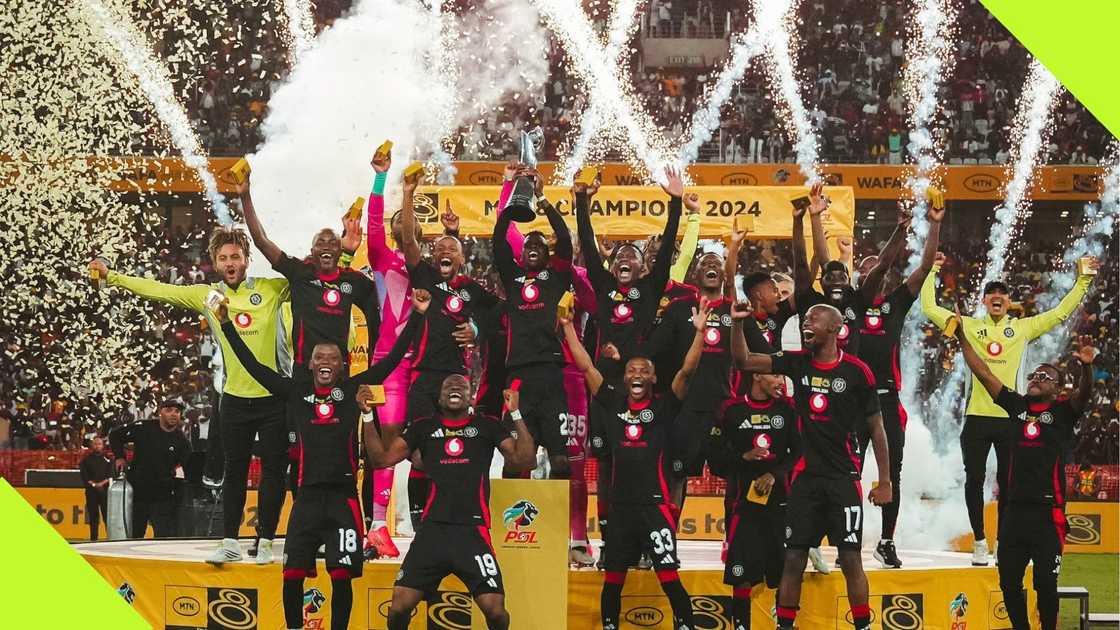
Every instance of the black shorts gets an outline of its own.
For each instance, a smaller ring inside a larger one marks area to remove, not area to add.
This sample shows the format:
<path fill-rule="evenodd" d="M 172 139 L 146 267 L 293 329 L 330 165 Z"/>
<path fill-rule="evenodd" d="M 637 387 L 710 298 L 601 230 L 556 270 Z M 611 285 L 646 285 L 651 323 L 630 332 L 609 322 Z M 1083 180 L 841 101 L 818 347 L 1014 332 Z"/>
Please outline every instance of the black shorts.
<path fill-rule="evenodd" d="M 643 551 L 649 555 L 655 570 L 677 570 L 680 565 L 677 553 L 676 525 L 672 517 L 668 504 L 619 504 L 610 505 L 610 526 L 606 531 L 605 546 L 609 548 L 604 567 L 606 571 L 622 572 L 639 563 Z"/>
<path fill-rule="evenodd" d="M 289 517 L 284 548 L 284 569 L 305 569 L 311 577 L 316 574 L 316 553 L 321 545 L 325 546 L 325 563 L 328 571 L 341 568 L 348 569 L 353 577 L 362 576 L 364 530 L 357 494 L 354 488 L 305 486 L 300 488 Z"/>
<path fill-rule="evenodd" d="M 504 592 L 502 576 L 489 536 L 489 530 L 482 526 L 476 526 L 426 521 L 416 534 L 402 563 L 395 585 L 432 593 L 447 575 L 452 574 L 461 580 L 472 595 Z"/>
<path fill-rule="evenodd" d="M 745 501 L 732 516 L 728 529 L 728 548 L 724 576 L 724 583 L 731 586 L 752 585 L 765 581 L 769 588 L 777 588 L 783 571 L 785 548 L 786 506 L 782 504 L 770 506 Z"/>
<path fill-rule="evenodd" d="M 506 387 L 519 390 L 519 406 L 522 417 L 537 445 L 543 446 L 551 456 L 567 455 L 568 412 L 567 397 L 564 383 L 563 366 L 559 364 L 534 364 L 509 369 Z"/>
<path fill-rule="evenodd" d="M 443 381 L 455 372 L 435 370 L 414 370 L 412 381 L 409 386 L 406 402 L 406 423 L 410 423 L 416 419 L 436 416 L 438 412 L 438 401 Z"/>
<path fill-rule="evenodd" d="M 690 409 L 685 408 L 681 410 L 674 421 L 670 471 L 671 475 L 677 478 L 702 475 L 704 470 L 707 441 L 715 414 L 712 410 Z"/>
<path fill-rule="evenodd" d="M 863 520 L 862 489 L 859 479 L 829 478 L 803 473 L 794 478 L 787 504 L 787 526 L 785 532 L 786 547 L 802 549 L 819 546 L 823 536 L 828 535 L 830 544 L 841 549 L 861 548 Z"/>

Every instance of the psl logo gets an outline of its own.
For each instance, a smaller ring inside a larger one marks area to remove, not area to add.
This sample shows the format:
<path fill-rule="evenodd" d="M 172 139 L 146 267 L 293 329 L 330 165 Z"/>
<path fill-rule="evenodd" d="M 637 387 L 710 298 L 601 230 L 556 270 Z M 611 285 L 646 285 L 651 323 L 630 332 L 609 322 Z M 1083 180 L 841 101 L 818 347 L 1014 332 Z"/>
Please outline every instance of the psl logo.
<path fill-rule="evenodd" d="M 539 516 L 540 510 L 535 504 L 528 500 L 523 499 L 518 501 L 503 512 L 503 522 L 507 530 L 505 542 L 516 544 L 533 544 L 537 542 L 535 531 L 525 531 Z"/>
<path fill-rule="evenodd" d="M 949 606 L 950 620 L 951 623 L 950 630 L 966 630 L 967 623 L 964 619 L 967 612 L 968 602 L 967 596 L 961 591 L 952 601 Z"/>

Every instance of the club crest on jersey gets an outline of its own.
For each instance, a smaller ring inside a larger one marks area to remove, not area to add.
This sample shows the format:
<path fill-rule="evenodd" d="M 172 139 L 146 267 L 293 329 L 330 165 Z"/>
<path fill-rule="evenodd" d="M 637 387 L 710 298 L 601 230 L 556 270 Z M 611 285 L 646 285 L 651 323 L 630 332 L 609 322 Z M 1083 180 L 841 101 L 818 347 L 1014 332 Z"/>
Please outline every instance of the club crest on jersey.
<path fill-rule="evenodd" d="M 340 285 L 340 291 L 345 294 L 351 294 L 353 290 L 352 285 L 348 282 L 342 282 Z"/>
<path fill-rule="evenodd" d="M 759 448 L 768 449 L 772 446 L 772 440 L 768 434 L 763 433 L 756 436 L 754 440 L 754 445 Z"/>
<path fill-rule="evenodd" d="M 630 424 L 625 426 L 624 433 L 627 439 L 631 441 L 641 440 L 643 429 L 640 424 Z"/>
<path fill-rule="evenodd" d="M 1010 327 L 1006 327 L 1003 331 L 1004 336 L 1009 339 L 1014 337 L 1015 333 L 1014 329 Z"/>
<path fill-rule="evenodd" d="M 843 393 L 846 389 L 846 382 L 843 378 L 837 377 L 832 382 L 831 386 L 833 391 L 837 393 Z"/>
<path fill-rule="evenodd" d="M 728 314 L 724 314 L 720 316 L 720 323 L 724 326 L 730 327 L 732 324 L 732 317 Z"/>
<path fill-rule="evenodd" d="M 464 452 L 464 443 L 459 437 L 455 437 L 446 441 L 444 447 L 446 453 L 451 456 L 456 457 L 460 455 Z"/>
<path fill-rule="evenodd" d="M 458 291 L 458 295 L 464 302 L 468 302 L 471 300 L 471 296 L 470 292 L 466 289 L 461 289 Z"/>
<path fill-rule="evenodd" d="M 704 340 L 706 344 L 713 346 L 718 344 L 721 339 L 721 334 L 718 328 L 707 328 L 704 334 Z"/>
<path fill-rule="evenodd" d="M 856 314 L 851 306 L 845 308 L 844 315 L 844 320 L 853 320 L 856 318 Z"/>
<path fill-rule="evenodd" d="M 331 398 L 336 401 L 342 401 L 344 397 L 343 391 L 340 388 L 336 387 L 331 390 Z"/>
<path fill-rule="evenodd" d="M 987 352 L 992 356 L 999 356 L 1003 350 L 1003 346 L 999 343 L 995 341 L 990 341 L 986 347 Z"/>
<path fill-rule="evenodd" d="M 234 316 L 234 322 L 238 327 L 243 328 L 248 328 L 252 323 L 252 316 L 245 312 L 241 312 Z"/>
<path fill-rule="evenodd" d="M 1053 424 L 1053 416 L 1048 410 L 1038 416 L 1038 422 L 1045 424 Z"/>
<path fill-rule="evenodd" d="M 549 273 L 547 269 L 539 272 L 536 276 L 536 278 L 543 281 L 549 279 Z"/>
<path fill-rule="evenodd" d="M 540 289 L 532 284 L 527 284 L 522 287 L 521 293 L 522 299 L 526 302 L 534 302 L 540 297 Z"/>
<path fill-rule="evenodd" d="M 463 431 L 463 435 L 468 438 L 473 438 L 478 436 L 478 429 L 473 426 L 467 426 Z"/>
<path fill-rule="evenodd" d="M 784 417 L 780 415 L 776 415 L 771 417 L 771 424 L 774 429 L 782 429 L 784 426 Z"/>
<path fill-rule="evenodd" d="M 638 417 L 641 422 L 648 423 L 652 421 L 654 417 L 653 411 L 650 409 L 643 409 L 638 415 Z"/>
<path fill-rule="evenodd" d="M 445 302 L 445 307 L 448 312 L 458 314 L 464 307 L 464 301 L 457 295 L 453 294 L 448 296 Z"/>
<path fill-rule="evenodd" d="M 1040 423 L 1032 421 L 1025 424 L 1023 431 L 1025 438 L 1032 440 L 1037 439 L 1041 433 Z"/>
<path fill-rule="evenodd" d="M 337 306 L 341 301 L 341 293 L 339 290 L 332 288 L 327 288 L 323 294 L 323 302 L 329 306 Z"/>
<path fill-rule="evenodd" d="M 252 293 L 249 298 L 249 302 L 253 305 L 259 305 L 263 302 L 263 297 L 258 293 Z"/>
<path fill-rule="evenodd" d="M 809 399 L 809 408 L 815 413 L 822 413 L 828 409 L 828 399 L 826 395 L 819 393 L 813 393 Z"/>
<path fill-rule="evenodd" d="M 640 299 L 641 293 L 637 287 L 631 287 L 627 293 L 627 297 L 632 300 Z"/>
<path fill-rule="evenodd" d="M 881 313 L 885 315 L 889 314 L 891 310 L 891 306 L 889 302 L 885 302 L 879 306 Z"/>

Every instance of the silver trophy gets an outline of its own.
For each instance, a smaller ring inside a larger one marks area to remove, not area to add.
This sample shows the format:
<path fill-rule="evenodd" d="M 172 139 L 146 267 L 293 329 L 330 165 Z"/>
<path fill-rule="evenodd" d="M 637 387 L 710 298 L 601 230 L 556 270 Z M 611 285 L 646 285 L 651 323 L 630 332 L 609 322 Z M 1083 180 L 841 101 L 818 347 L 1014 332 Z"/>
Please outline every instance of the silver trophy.
<path fill-rule="evenodd" d="M 533 208 L 533 200 L 536 194 L 535 183 L 532 177 L 522 176 L 515 180 L 514 186 L 504 212 L 510 213 L 510 218 L 516 222 L 531 222 L 535 216 Z M 542 129 L 538 126 L 528 132 L 522 131 L 520 135 L 520 146 L 519 161 L 523 164 L 535 169 L 538 163 L 537 154 L 543 146 L 544 136 Z"/>

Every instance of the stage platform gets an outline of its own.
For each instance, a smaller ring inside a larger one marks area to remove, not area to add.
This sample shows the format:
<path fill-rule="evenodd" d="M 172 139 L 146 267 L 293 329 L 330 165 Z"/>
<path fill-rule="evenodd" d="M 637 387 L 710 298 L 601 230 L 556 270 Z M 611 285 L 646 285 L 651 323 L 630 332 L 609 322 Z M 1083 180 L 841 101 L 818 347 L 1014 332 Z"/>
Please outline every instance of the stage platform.
<path fill-rule="evenodd" d="M 283 540 L 276 543 L 277 564 L 261 566 L 248 561 L 216 567 L 203 562 L 217 543 L 211 539 L 119 541 L 75 544 L 75 548 L 115 587 L 132 598 L 132 604 L 156 629 L 181 630 L 197 628 L 284 629 L 280 599 Z M 966 553 L 902 550 L 903 569 L 882 570 L 869 551 L 864 552 L 876 629 L 989 630 L 1009 628 L 995 567 L 973 568 Z M 691 594 L 697 629 L 730 629 L 730 588 L 724 585 L 719 541 L 679 541 L 682 581 Z M 798 628 L 850 628 L 843 576 L 838 571 L 822 576 L 809 569 L 805 578 Z M 381 630 L 400 560 L 380 560 L 366 563 L 363 577 L 354 582 L 354 606 L 350 629 Z M 513 629 L 598 628 L 598 596 L 603 576 L 595 569 L 570 569 L 568 573 L 568 620 L 514 618 Z M 623 595 L 623 628 L 671 628 L 670 611 L 652 571 L 631 571 Z M 418 629 L 462 630 L 471 627 L 470 599 L 457 579 L 446 579 L 438 595 L 420 611 L 410 628 Z M 319 577 L 306 581 L 307 628 L 327 628 L 329 581 L 321 570 Z M 753 628 L 772 628 L 773 591 L 763 589 L 753 596 Z M 396 538 L 403 557 L 412 539 Z M 832 563 L 836 551 L 826 547 L 823 554 Z M 541 589 L 557 587 L 541 583 Z"/>

